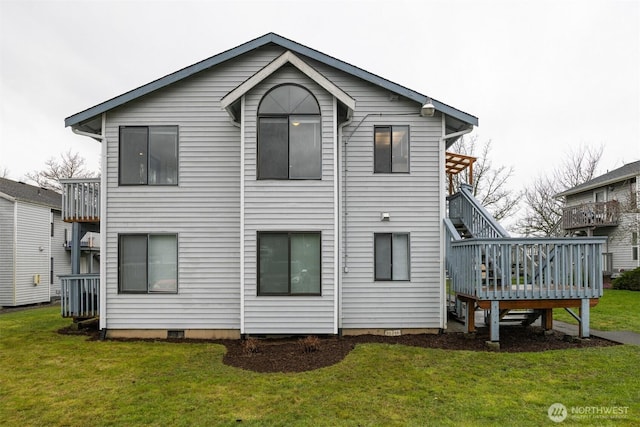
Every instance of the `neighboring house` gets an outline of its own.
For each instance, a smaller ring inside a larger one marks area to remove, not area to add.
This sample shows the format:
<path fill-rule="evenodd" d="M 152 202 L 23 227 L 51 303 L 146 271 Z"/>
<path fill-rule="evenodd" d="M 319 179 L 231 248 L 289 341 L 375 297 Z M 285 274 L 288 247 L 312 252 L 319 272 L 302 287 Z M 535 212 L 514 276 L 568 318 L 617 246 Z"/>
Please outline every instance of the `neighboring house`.
<path fill-rule="evenodd" d="M 270 33 L 66 118 L 65 122 L 74 132 L 102 142 L 102 175 L 99 190 L 66 182 L 66 220 L 100 224 L 101 252 L 100 278 L 78 275 L 67 278 L 70 292 L 81 299 L 68 302 L 64 316 L 79 317 L 99 314 L 101 330 L 108 337 L 170 337 L 206 338 L 280 334 L 332 334 L 436 332 L 446 327 L 448 295 L 445 284 L 445 247 L 459 252 L 460 261 L 446 265 L 452 276 L 459 268 L 497 268 L 498 257 L 484 255 L 487 244 L 451 237 L 447 215 L 445 150 L 460 136 L 471 131 L 479 121 L 474 116 L 300 44 Z M 485 236 L 488 229 L 496 231 L 494 243 L 500 246 L 509 236 L 465 194 L 456 200 L 459 224 L 467 224 L 467 235 Z M 503 298 L 518 299 L 510 284 L 504 294 L 492 290 L 492 318 L 496 325 Z M 589 293 L 577 290 L 568 304 L 586 304 L 599 296 L 596 278 Z M 467 306 L 475 309 L 473 298 L 488 299 L 479 282 L 479 293 L 465 291 Z M 452 279 L 455 286 L 475 284 L 461 273 Z M 534 264 L 546 274 L 550 260 L 565 259 L 549 252 L 545 266 Z M 601 244 L 595 239 L 584 259 L 592 259 Z M 467 247 L 477 248 L 479 257 L 463 256 Z M 514 251 L 526 247 L 529 261 L 532 248 L 516 241 Z M 76 308 L 91 306 L 98 300 L 99 312 Z M 542 298 L 538 287 L 526 297 Z M 497 328 L 492 328 L 492 340 L 497 341 Z M 512 269 L 498 268 L 503 276 Z"/>
<path fill-rule="evenodd" d="M 0 306 L 16 306 L 46 302 L 60 296 L 60 282 L 58 275 L 71 273 L 70 255 L 64 246 L 71 226 L 61 220 L 61 195 L 53 191 L 0 177 Z"/>
<path fill-rule="evenodd" d="M 638 181 L 640 177 L 640 161 L 635 161 L 556 195 L 564 198 L 565 202 L 562 219 L 562 228 L 568 233 L 573 235 L 606 236 L 607 240 L 603 250 L 605 274 L 611 274 L 614 278 L 622 271 L 633 269 L 640 266 L 639 247 L 640 218 Z"/>

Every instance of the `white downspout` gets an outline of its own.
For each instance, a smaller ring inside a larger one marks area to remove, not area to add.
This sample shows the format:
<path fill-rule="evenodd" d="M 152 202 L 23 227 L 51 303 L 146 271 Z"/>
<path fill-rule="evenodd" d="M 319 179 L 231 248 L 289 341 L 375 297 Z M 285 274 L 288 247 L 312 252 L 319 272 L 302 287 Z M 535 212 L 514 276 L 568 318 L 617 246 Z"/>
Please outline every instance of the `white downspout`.
<path fill-rule="evenodd" d="M 346 234 L 347 230 L 343 230 L 344 223 L 340 206 L 343 199 L 342 184 L 339 180 L 339 174 L 338 170 L 342 161 L 340 156 L 342 148 L 343 129 L 352 123 L 352 117 L 349 117 L 346 121 L 336 126 L 337 130 L 337 136 L 335 150 L 336 150 L 334 163 L 337 179 L 335 183 L 337 187 L 337 200 L 338 230 L 336 234 L 336 240 L 338 248 L 338 258 L 335 262 L 335 267 L 338 271 L 338 280 L 335 291 L 337 294 L 336 306 L 334 308 L 337 318 L 337 326 L 338 330 L 334 333 L 338 333 L 342 327 L 342 317 L 341 313 L 342 305 L 342 288 L 343 276 L 345 272 L 346 262 L 344 266 L 340 265 L 343 258 L 343 244 L 342 233 Z M 345 147 L 344 180 L 346 185 L 347 164 L 346 163 L 346 145 Z M 336 112 L 336 123 L 337 125 L 337 109 Z"/>
<path fill-rule="evenodd" d="M 17 303 L 17 289 L 16 291 L 17 283 L 17 259 L 18 237 L 18 202 L 14 197 L 14 207 L 13 230 L 13 273 L 12 277 L 13 281 L 13 287 L 12 304 L 14 307 Z"/>
<path fill-rule="evenodd" d="M 447 319 L 448 297 L 446 287 L 446 259 L 445 230 L 444 219 L 446 215 L 446 209 L 445 184 L 446 180 L 443 179 L 446 176 L 445 165 L 446 140 L 445 135 L 446 130 L 445 121 L 445 115 L 442 114 L 441 119 L 442 137 L 439 142 L 438 153 L 439 158 L 438 165 L 439 170 L 438 174 L 439 178 L 443 180 L 439 186 L 440 228 L 440 280 L 441 286 L 440 290 L 441 312 L 440 311 L 441 325 L 445 331 L 447 327 Z"/>
<path fill-rule="evenodd" d="M 49 235 L 48 250 L 49 272 L 49 278 L 48 285 L 49 301 L 51 301 L 52 293 L 52 285 L 54 281 L 54 276 L 55 258 L 52 263 L 53 256 L 52 249 L 52 236 L 50 231 Z M 50 210 L 50 223 L 51 229 L 53 229 L 55 234 L 55 228 L 54 220 L 55 218 L 53 210 Z"/>
<path fill-rule="evenodd" d="M 240 240 L 239 244 L 240 256 L 240 274 L 239 278 L 240 292 L 240 332 L 242 336 L 245 332 L 245 246 L 245 162 L 245 102 L 245 96 L 241 96 L 240 145 Z"/>
<path fill-rule="evenodd" d="M 337 118 L 337 100 L 334 95 L 332 105 L 333 121 L 332 125 L 333 133 L 333 195 L 334 234 L 334 240 L 333 244 L 334 252 L 333 260 L 334 302 L 334 324 L 333 333 L 337 336 L 339 328 L 339 317 L 338 312 L 339 306 L 338 302 L 339 294 L 339 272 L 340 268 L 339 263 L 339 222 L 338 191 L 338 153 L 340 145 L 338 137 Z"/>

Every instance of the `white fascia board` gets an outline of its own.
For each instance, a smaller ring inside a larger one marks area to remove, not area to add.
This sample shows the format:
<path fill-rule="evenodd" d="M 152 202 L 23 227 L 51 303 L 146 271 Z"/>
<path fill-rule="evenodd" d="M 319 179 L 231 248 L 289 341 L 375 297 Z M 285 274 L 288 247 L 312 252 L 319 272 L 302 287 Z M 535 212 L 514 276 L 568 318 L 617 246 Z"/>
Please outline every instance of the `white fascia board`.
<path fill-rule="evenodd" d="M 290 51 L 286 51 L 281 55 L 226 95 L 221 100 L 221 107 L 226 110 L 234 103 L 253 88 L 287 63 L 296 67 L 300 71 L 319 85 L 345 105 L 351 110 L 355 110 L 356 101 L 329 80 Z"/>

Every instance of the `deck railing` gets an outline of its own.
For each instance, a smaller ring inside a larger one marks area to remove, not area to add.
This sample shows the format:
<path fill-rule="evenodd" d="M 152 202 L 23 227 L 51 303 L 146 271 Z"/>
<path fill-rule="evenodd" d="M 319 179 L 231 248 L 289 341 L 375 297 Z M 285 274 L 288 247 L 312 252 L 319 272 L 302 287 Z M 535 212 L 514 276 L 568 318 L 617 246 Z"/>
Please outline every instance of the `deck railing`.
<path fill-rule="evenodd" d="M 584 203 L 579 205 L 566 207 L 563 209 L 562 222 L 563 229 L 568 230 L 586 227 L 595 227 L 614 226 L 618 225 L 620 212 L 619 203 L 616 201 L 610 201 L 606 202 L 600 202 Z"/>
<path fill-rule="evenodd" d="M 535 238 L 467 239 L 448 242 L 447 263 L 453 291 L 481 300 L 577 299 L 601 297 L 603 288 L 602 265 L 602 247 L 606 239 L 601 237 L 591 238 Z"/>
<path fill-rule="evenodd" d="M 448 197 L 449 219 L 461 221 L 467 229 L 474 237 L 491 238 L 500 238 L 509 236 L 508 232 L 497 222 L 475 198 L 472 194 L 471 186 L 463 184 L 455 195 Z"/>
<path fill-rule="evenodd" d="M 99 222 L 100 210 L 100 178 L 83 178 L 79 179 L 66 179 L 60 180 L 63 191 L 63 203 L 62 207 L 63 213 L 63 220 L 67 222 Z"/>
<path fill-rule="evenodd" d="M 99 274 L 82 274 L 78 275 L 65 275 L 59 276 L 61 280 L 61 311 L 62 317 L 69 318 L 90 318 L 99 316 Z"/>

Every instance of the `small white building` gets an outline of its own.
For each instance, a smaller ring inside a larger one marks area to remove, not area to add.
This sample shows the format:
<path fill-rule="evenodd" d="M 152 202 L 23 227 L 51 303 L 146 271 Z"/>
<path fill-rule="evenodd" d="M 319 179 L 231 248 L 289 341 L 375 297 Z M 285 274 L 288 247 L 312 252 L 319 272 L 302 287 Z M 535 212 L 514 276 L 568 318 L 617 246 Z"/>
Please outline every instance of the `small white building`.
<path fill-rule="evenodd" d="M 71 263 L 70 254 L 66 247 L 66 242 L 70 235 L 70 225 L 61 220 L 61 195 L 53 191 L 0 177 L 0 306 L 16 306 L 46 302 L 60 296 L 60 284 L 59 275 L 71 273 Z"/>

